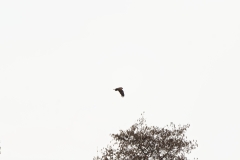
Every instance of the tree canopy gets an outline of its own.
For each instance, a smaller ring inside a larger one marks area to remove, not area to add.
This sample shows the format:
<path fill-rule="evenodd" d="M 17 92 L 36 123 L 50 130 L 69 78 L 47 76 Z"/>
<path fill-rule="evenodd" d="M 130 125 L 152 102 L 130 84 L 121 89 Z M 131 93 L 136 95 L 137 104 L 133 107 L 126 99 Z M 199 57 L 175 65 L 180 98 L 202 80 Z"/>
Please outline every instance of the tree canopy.
<path fill-rule="evenodd" d="M 160 128 L 155 126 L 147 126 L 146 121 L 143 116 L 133 125 L 128 129 L 124 131 L 120 129 L 120 133 L 116 134 L 111 134 L 113 141 L 111 144 L 101 150 L 101 156 L 94 157 L 94 160 L 187 160 L 186 154 L 188 154 L 194 149 L 198 146 L 197 141 L 192 140 L 187 140 L 185 133 L 190 126 L 189 124 L 181 126 L 181 125 L 176 126 L 172 123 L 164 128 Z"/>

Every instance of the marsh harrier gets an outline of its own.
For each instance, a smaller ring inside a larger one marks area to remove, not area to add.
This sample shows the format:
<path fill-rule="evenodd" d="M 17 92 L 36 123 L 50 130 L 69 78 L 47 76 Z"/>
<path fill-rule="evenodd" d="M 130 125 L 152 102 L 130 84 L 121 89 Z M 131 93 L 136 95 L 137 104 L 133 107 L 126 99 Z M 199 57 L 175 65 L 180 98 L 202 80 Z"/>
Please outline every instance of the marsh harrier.
<path fill-rule="evenodd" d="M 119 92 L 123 98 L 124 96 L 124 92 L 122 87 L 119 87 L 113 90 L 118 91 L 119 91 Z"/>

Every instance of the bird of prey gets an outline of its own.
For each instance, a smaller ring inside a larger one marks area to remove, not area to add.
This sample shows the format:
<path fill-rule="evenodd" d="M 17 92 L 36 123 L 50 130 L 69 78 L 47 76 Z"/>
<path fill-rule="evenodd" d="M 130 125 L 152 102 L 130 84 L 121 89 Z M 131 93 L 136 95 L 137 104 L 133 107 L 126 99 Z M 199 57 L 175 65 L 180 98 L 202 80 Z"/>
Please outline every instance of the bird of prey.
<path fill-rule="evenodd" d="M 114 89 L 115 91 L 119 91 L 119 92 L 123 98 L 124 96 L 124 92 L 122 87 L 119 87 Z"/>

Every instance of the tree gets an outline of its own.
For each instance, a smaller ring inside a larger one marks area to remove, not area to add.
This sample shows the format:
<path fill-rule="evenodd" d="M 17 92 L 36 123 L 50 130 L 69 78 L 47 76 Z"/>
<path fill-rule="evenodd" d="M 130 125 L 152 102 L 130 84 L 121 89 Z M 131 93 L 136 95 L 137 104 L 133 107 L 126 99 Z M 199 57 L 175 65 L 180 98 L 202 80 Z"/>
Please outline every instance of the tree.
<path fill-rule="evenodd" d="M 189 124 L 181 126 L 181 124 L 177 127 L 172 123 L 164 128 L 160 128 L 155 126 L 150 126 L 150 127 L 146 125 L 146 121 L 143 116 L 133 125 L 126 131 L 120 130 L 120 133 L 116 134 L 110 134 L 113 138 L 114 143 L 101 150 L 101 156 L 94 157 L 94 160 L 187 160 L 185 154 L 190 154 L 191 150 L 196 148 L 198 146 L 197 141 L 189 141 L 185 135 L 186 130 L 191 126 Z"/>

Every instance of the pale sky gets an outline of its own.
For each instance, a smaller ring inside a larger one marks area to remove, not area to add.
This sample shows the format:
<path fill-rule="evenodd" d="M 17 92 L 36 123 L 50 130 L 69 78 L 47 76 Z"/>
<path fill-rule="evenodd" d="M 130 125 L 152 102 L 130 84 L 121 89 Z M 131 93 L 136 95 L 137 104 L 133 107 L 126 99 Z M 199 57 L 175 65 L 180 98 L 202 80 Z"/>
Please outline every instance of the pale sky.
<path fill-rule="evenodd" d="M 239 110 L 240 102 L 240 0 L 168 0 L 136 1 L 94 0 L 85 1 L 77 0 L 43 0 L 39 1 L 25 0 L 0 0 L 0 132 L 1 160 L 85 160 L 92 159 L 97 153 L 97 148 L 106 147 L 111 139 L 109 134 L 118 133 L 119 129 L 127 129 L 140 118 L 141 113 L 145 112 L 145 117 L 148 125 L 163 127 L 172 122 L 177 125 L 191 124 L 187 132 L 188 138 L 198 140 L 199 147 L 190 154 L 190 158 L 225 160 L 235 160 L 239 158 L 240 140 Z M 123 98 L 112 89 L 123 86 L 126 96 Z"/>

